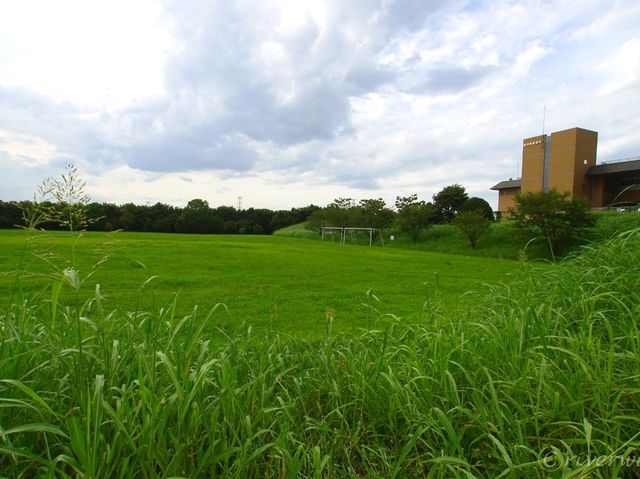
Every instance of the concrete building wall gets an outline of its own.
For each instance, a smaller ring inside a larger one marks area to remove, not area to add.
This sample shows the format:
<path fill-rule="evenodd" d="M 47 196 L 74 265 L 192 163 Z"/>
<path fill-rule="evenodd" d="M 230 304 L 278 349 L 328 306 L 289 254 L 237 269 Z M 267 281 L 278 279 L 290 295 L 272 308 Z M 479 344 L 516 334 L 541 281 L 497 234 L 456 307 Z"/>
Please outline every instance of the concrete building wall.
<path fill-rule="evenodd" d="M 521 180 L 519 180 L 520 188 L 514 185 L 518 180 L 503 181 L 491 189 L 499 190 L 498 211 L 505 212 L 515 205 L 514 201 L 516 193 L 520 192 L 524 193 L 546 191 L 553 189 L 563 192 L 567 192 L 573 197 L 582 197 L 588 200 L 592 209 L 626 204 L 640 201 L 640 158 L 633 158 L 596 166 L 598 136 L 597 132 L 579 128 L 572 128 L 545 135 L 534 136 L 523 140 Z"/>

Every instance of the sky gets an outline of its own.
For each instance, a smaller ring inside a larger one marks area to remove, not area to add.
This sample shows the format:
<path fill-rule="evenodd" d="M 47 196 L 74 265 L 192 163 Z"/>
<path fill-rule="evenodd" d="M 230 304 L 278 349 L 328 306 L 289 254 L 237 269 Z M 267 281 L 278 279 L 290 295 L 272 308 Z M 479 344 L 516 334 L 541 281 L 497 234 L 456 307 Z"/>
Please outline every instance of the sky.
<path fill-rule="evenodd" d="M 58 0 L 24 0 L 0 2 L 0 201 L 30 199 L 44 177 L 59 177 L 67 164 L 75 164 L 94 201 L 145 204 L 160 202 L 182 206 L 195 197 L 207 200 L 211 206 L 234 205 L 282 209 L 315 204 L 324 206 L 337 197 L 393 199 L 415 193 L 425 201 L 447 185 L 457 183 L 496 206 L 498 194 L 488 189 L 501 180 L 518 177 L 523 138 L 575 127 L 598 131 L 598 162 L 640 156 L 640 3 L 636 0 L 526 0 L 522 1 L 400 0 Z"/>

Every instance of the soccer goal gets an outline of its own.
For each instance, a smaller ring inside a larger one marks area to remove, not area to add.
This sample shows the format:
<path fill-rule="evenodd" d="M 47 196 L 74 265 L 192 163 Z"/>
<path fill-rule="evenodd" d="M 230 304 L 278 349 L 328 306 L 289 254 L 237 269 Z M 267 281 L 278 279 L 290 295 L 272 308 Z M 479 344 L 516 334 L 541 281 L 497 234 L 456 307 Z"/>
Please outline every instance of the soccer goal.
<path fill-rule="evenodd" d="M 322 227 L 322 231 L 321 236 L 323 241 L 328 240 L 336 241 L 336 239 L 342 244 L 346 244 L 348 241 L 354 244 L 359 244 L 359 242 L 368 243 L 369 246 L 373 246 L 374 238 L 379 237 L 381 246 L 384 246 L 384 242 L 381 229 L 377 228 L 345 227 Z"/>

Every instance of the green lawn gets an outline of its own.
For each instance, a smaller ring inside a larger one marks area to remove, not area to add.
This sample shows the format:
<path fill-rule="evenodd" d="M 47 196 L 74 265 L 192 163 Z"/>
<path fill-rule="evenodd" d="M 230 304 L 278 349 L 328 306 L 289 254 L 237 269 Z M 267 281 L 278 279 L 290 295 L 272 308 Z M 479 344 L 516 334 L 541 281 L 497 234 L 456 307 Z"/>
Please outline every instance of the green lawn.
<path fill-rule="evenodd" d="M 476 250 L 472 249 L 467 239 L 461 231 L 452 224 L 435 224 L 422 232 L 417 243 L 413 243 L 407 234 L 399 231 L 395 227 L 385 231 L 385 246 L 392 249 L 415 250 L 470 256 L 515 259 L 525 258 L 542 260 L 551 258 L 548 243 L 542 238 L 532 239 L 521 235 L 509 220 L 491 223 L 489 230 L 479 238 Z M 640 227 L 640 213 L 631 211 L 622 213 L 613 211 L 595 213 L 595 224 L 587 230 L 580 243 L 584 244 L 593 241 L 600 241 L 610 238 L 625 231 Z M 305 228 L 305 224 L 301 223 L 276 231 L 275 235 L 287 237 L 320 240 L 320 234 Z M 367 242 L 366 235 L 360 235 L 357 239 L 360 243 Z M 394 235 L 394 241 L 390 240 L 390 235 Z"/>
<path fill-rule="evenodd" d="M 385 230 L 384 235 L 385 247 L 393 249 L 416 250 L 466 256 L 514 259 L 520 258 L 524 249 L 528 258 L 545 258 L 549 256 L 548 246 L 542 241 L 533 241 L 527 245 L 527 239 L 518 234 L 513 228 L 511 223 L 507 221 L 491 223 L 489 230 L 479 238 L 476 249 L 472 249 L 468 240 L 462 232 L 452 224 L 440 224 L 432 225 L 421 233 L 418 241 L 415 245 L 408 235 L 394 229 Z M 320 240 L 320 234 L 305 228 L 303 223 L 278 230 L 274 235 L 302 239 Z M 360 244 L 368 243 L 368 237 L 363 232 L 354 238 Z M 349 236 L 346 240 L 350 243 L 355 240 Z M 326 241 L 332 241 L 331 235 Z M 333 241 L 338 241 L 336 234 Z M 379 246 L 379 239 L 375 242 Z"/>
<path fill-rule="evenodd" d="M 282 331 L 312 337 L 325 334 L 327 317 L 333 317 L 332 331 L 356 332 L 368 326 L 369 312 L 361 303 L 375 304 L 381 311 L 395 314 L 410 322 L 423 320 L 434 307 L 442 306 L 451 310 L 468 308 L 473 300 L 466 292 L 487 283 L 493 283 L 519 271 L 522 265 L 515 261 L 389 248 L 344 245 L 274 236 L 181 235 L 120 232 L 110 237 L 100 233 L 85 233 L 76 244 L 76 262 L 82 278 L 90 271 L 93 263 L 102 256 L 93 249 L 107 241 L 113 241 L 113 257 L 81 287 L 85 298 L 91 297 L 97 282 L 107 299 L 107 308 L 156 310 L 171 303 L 177 293 L 178 312 L 185 315 L 196 305 L 206 312 L 218 303 L 226 304 L 229 313 L 216 314 L 217 324 L 227 330 L 237 330 L 244 323 L 263 329 Z M 71 255 L 72 239 L 68 233 L 49 233 L 25 242 L 25 231 L 5 230 L 0 232 L 0 271 L 16 270 L 26 244 L 23 266 L 27 271 L 45 273 L 53 271 L 53 267 L 38 256 L 55 254 L 61 256 L 51 261 L 60 270 Z M 22 283 L 27 290 L 41 289 L 46 296 L 51 280 L 33 276 Z M 14 278 L 9 275 L 0 278 L 1 298 L 6 305 Z M 366 292 L 371 289 L 380 300 L 367 299 Z M 423 304 L 429 300 L 428 311 L 424 312 Z M 142 287 L 151 276 L 155 278 Z"/>
<path fill-rule="evenodd" d="M 73 293 L 74 273 L 67 268 L 68 285 L 58 290 L 60 276 L 0 276 L 0 477 L 110 477 L 154 479 L 158 477 L 309 478 L 393 477 L 398 478 L 640 478 L 638 421 L 640 407 L 640 229 L 591 246 L 551 267 L 402 249 L 349 246 L 287 238 L 118 234 L 113 259 Z M 22 232 L 0 232 L 0 267 L 6 271 L 19 265 L 31 272 L 64 271 L 63 257 L 71 257 L 70 235 L 61 233 L 25 240 Z M 96 246 L 105 246 L 103 235 L 87 234 L 77 242 L 75 263 L 82 279 L 87 276 Z M 361 306 L 369 287 L 382 299 L 380 309 L 403 317 L 374 314 L 370 331 L 366 309 Z M 334 311 L 333 331 L 359 334 L 325 334 L 327 307 Z M 229 305 L 229 315 L 205 313 L 220 300 Z M 180 295 L 180 314 L 164 307 L 177 291 Z M 101 302 L 99 293 L 88 303 L 97 281 L 109 300 Z M 484 290 L 484 298 L 463 294 L 472 287 Z M 477 287 L 479 281 L 493 282 L 507 280 L 492 287 Z M 141 285 L 152 275 L 159 276 L 141 290 Z"/>

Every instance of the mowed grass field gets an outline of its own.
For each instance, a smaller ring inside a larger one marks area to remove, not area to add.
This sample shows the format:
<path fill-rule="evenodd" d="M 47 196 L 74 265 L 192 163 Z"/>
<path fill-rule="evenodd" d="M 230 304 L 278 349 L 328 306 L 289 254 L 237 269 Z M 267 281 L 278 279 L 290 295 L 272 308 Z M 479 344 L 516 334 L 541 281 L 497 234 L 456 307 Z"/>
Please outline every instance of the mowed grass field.
<path fill-rule="evenodd" d="M 393 313 L 408 322 L 424 321 L 438 308 L 461 312 L 473 306 L 474 296 L 468 292 L 483 289 L 484 284 L 505 280 L 522 270 L 522 265 L 516 261 L 387 248 L 347 245 L 274 236 L 185 235 L 148 233 L 85 233 L 74 243 L 72 234 L 61 232 L 45 232 L 26 239 L 26 232 L 19 230 L 0 231 L 0 272 L 22 269 L 35 274 L 22 280 L 24 290 L 49 295 L 51 280 L 37 275 L 65 269 L 74 257 L 82 280 L 92 271 L 94 263 L 110 253 L 110 259 L 85 281 L 81 289 L 83 299 L 91 297 L 98 283 L 107 309 L 156 311 L 171 304 L 175 298 L 178 314 L 190 313 L 195 304 L 204 314 L 220 303 L 227 307 L 216 310 L 215 323 L 226 332 L 240 331 L 248 324 L 258 329 L 283 332 L 305 337 L 326 336 L 329 321 L 333 332 L 355 332 L 371 327 L 372 312 L 365 304 L 376 307 L 380 312 Z M 14 276 L 0 276 L 1 298 L 4 304 L 12 298 Z M 370 290 L 379 301 L 366 293 Z"/>

